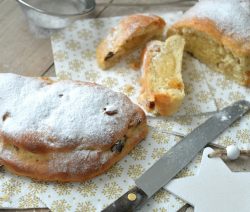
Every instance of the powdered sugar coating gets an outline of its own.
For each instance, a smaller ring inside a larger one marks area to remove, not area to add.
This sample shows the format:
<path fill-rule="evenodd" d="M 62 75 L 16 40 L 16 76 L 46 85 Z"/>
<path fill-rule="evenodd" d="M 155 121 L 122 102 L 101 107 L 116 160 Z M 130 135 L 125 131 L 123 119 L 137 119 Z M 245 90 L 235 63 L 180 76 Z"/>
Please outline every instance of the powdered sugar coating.
<path fill-rule="evenodd" d="M 187 19 L 196 17 L 201 18 L 208 18 L 215 22 L 218 28 L 222 31 L 227 35 L 232 36 L 234 39 L 250 41 L 250 10 L 245 8 L 247 4 L 249 6 L 249 0 L 239 1 L 241 0 L 202 0 L 195 5 L 195 6 L 190 9 L 184 14 L 183 19 Z"/>
<path fill-rule="evenodd" d="M 110 89 L 91 84 L 91 86 L 80 86 L 71 81 L 61 81 L 55 82 L 49 85 L 45 82 L 41 80 L 10 74 L 0 74 L 0 130 L 4 133 L 19 138 L 26 134 L 32 134 L 44 135 L 40 142 L 52 148 L 61 148 L 73 145 L 80 148 L 95 149 L 95 144 L 100 148 L 113 144 L 117 138 L 121 137 L 128 126 L 129 122 L 133 119 L 135 111 L 138 107 L 131 102 L 125 95 L 110 90 Z M 119 111 L 113 115 L 108 115 L 104 113 L 104 107 L 110 107 Z"/>
<path fill-rule="evenodd" d="M 150 14 L 139 14 L 141 13 L 122 18 L 118 25 L 112 28 L 111 32 L 107 35 L 106 41 L 107 41 L 108 48 L 116 50 L 115 48 L 119 48 L 124 42 L 124 37 L 128 39 L 133 33 L 138 32 L 137 36 L 141 35 L 141 34 L 145 33 L 144 31 L 148 25 L 150 24 L 159 22 L 160 18 L 160 17 Z M 139 29 L 145 29 L 143 30 L 139 33 Z"/>

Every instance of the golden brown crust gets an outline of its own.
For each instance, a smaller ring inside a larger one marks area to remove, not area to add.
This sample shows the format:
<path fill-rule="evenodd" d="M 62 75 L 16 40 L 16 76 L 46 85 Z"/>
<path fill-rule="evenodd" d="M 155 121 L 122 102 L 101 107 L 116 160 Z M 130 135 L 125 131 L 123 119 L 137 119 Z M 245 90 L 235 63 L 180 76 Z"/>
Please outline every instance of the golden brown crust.
<path fill-rule="evenodd" d="M 97 48 L 96 53 L 97 61 L 99 66 L 103 69 L 107 69 L 113 66 L 123 57 L 128 54 L 135 49 L 136 49 L 143 45 L 147 42 L 152 39 L 161 37 L 165 26 L 165 21 L 161 18 L 154 15 L 150 15 L 136 14 L 123 18 L 117 26 L 111 30 L 107 37 L 103 40 L 101 42 Z"/>
<path fill-rule="evenodd" d="M 0 164 L 2 164 L 11 171 L 17 174 L 41 180 L 66 182 L 75 181 L 84 181 L 102 173 L 123 157 L 138 143 L 146 137 L 147 132 L 146 117 L 142 109 L 135 105 L 125 95 L 115 92 L 96 84 L 76 81 L 54 81 L 50 79 L 44 79 L 23 77 L 12 74 L 1 74 L 0 79 L 0 102 L 2 107 L 0 109 L 0 143 Z M 41 98 L 32 98 L 34 94 L 36 97 L 38 91 Z M 31 98 L 33 105 L 28 104 Z M 26 116 L 31 110 L 30 117 Z M 22 110 L 23 114 L 17 112 Z M 8 96 L 4 95 L 8 91 Z"/>
<path fill-rule="evenodd" d="M 32 154 L 28 152 L 9 145 L 3 144 L 2 151 L 2 157 L 0 157 L 0 164 L 4 165 L 6 169 L 15 174 L 22 176 L 26 176 L 37 180 L 46 181 L 69 182 L 82 182 L 95 177 L 105 172 L 112 166 L 119 161 L 124 157 L 141 141 L 146 137 L 147 131 L 147 126 L 145 120 L 137 128 L 135 133 L 131 129 L 132 134 L 130 138 L 127 139 L 125 144 L 121 152 L 113 152 L 110 150 L 105 151 L 101 151 L 96 154 L 92 157 L 86 158 L 83 154 L 82 157 L 76 156 L 81 151 L 63 152 L 54 153 L 46 154 Z M 103 165 L 100 161 L 107 156 L 105 155 L 109 155 L 109 158 Z M 88 167 L 83 169 L 82 166 L 86 166 L 86 163 L 90 165 Z M 64 159 L 69 156 L 69 159 L 63 162 Z M 59 166 L 62 169 L 55 169 Z"/>

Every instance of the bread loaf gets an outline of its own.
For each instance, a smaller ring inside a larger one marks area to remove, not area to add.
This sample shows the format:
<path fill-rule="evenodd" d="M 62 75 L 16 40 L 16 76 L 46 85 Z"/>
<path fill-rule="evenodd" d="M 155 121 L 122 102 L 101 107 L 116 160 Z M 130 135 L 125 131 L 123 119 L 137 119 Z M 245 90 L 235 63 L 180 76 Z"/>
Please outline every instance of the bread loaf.
<path fill-rule="evenodd" d="M 107 170 L 115 163 L 128 154 L 134 147 L 138 143 L 145 138 L 147 131 L 146 118 L 144 112 L 136 105 L 131 102 L 124 94 L 115 92 L 109 89 L 99 85 L 85 82 L 65 80 L 66 81 L 55 81 L 47 78 L 32 78 L 11 74 L 0 74 L 0 164 L 4 164 L 5 168 L 16 174 L 25 176 L 40 180 L 49 181 L 69 182 L 74 181 L 84 181 L 99 175 Z"/>
<path fill-rule="evenodd" d="M 185 50 L 207 65 L 213 70 L 223 73 L 226 77 L 235 81 L 244 86 L 250 86 L 250 10 L 244 7 L 247 5 L 242 5 L 239 0 L 222 0 L 218 1 L 212 0 L 202 0 L 184 14 L 183 18 L 175 23 L 168 32 L 168 35 L 178 34 L 184 37 L 186 42 Z"/>
<path fill-rule="evenodd" d="M 138 49 L 145 44 L 150 40 L 154 38 L 161 38 L 165 25 L 165 21 L 161 18 L 155 15 L 135 14 L 136 15 L 125 16 L 119 23 L 119 24 L 110 31 L 106 38 L 101 41 L 97 48 L 96 53 L 97 60 L 98 64 L 102 69 L 106 69 L 110 68 L 120 61 L 120 59 L 132 52 L 133 50 Z"/>

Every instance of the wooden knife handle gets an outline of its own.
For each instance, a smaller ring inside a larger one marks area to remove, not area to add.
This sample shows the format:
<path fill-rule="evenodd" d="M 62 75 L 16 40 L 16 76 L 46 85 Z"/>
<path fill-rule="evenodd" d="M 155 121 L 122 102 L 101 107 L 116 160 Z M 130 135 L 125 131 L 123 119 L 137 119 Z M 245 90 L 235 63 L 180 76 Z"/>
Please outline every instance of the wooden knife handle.
<path fill-rule="evenodd" d="M 130 212 L 135 211 L 135 210 L 138 206 L 143 204 L 148 198 L 148 197 L 145 192 L 143 192 L 140 188 L 136 187 L 134 187 L 118 199 L 103 210 L 101 211 L 104 212 Z"/>

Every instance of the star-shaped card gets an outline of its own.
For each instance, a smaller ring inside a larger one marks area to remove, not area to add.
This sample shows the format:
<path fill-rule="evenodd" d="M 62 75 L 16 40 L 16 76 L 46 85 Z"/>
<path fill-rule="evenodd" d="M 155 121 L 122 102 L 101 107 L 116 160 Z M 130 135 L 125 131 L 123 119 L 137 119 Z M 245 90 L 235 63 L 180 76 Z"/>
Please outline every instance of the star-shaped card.
<path fill-rule="evenodd" d="M 209 158 L 209 154 L 214 151 L 210 148 L 206 148 L 203 153 L 201 163 L 198 174 L 195 176 L 172 180 L 169 184 L 165 186 L 167 190 L 194 206 L 194 212 L 206 212 L 217 211 L 236 212 L 234 211 L 248 212 L 250 207 L 250 200 L 249 202 L 250 192 L 249 188 L 250 182 L 250 173 L 244 172 L 240 173 L 238 172 L 232 172 L 223 161 L 219 158 Z"/>

